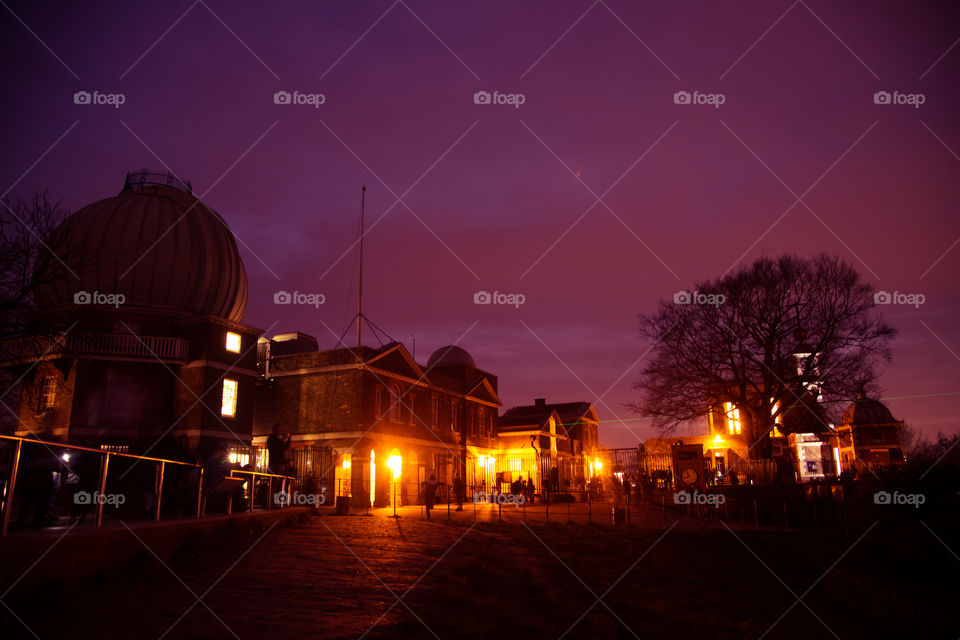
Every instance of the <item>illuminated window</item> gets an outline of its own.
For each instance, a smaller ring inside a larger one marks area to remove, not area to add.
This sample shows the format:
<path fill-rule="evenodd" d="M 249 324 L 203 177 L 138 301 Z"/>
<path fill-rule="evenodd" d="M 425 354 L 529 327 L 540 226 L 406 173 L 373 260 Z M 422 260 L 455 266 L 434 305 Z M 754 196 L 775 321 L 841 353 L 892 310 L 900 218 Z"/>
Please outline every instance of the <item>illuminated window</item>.
<path fill-rule="evenodd" d="M 521 465 L 522 461 L 519 459 L 509 459 L 509 468 L 511 472 L 517 472 L 521 471 Z"/>
<path fill-rule="evenodd" d="M 728 435 L 741 435 L 741 423 L 739 409 L 734 407 L 732 403 L 726 402 L 728 403 L 724 403 L 724 409 L 727 420 Z"/>
<path fill-rule="evenodd" d="M 236 413 L 237 393 L 237 380 L 225 378 L 223 381 L 223 385 L 221 409 L 221 416 L 234 417 Z"/>
<path fill-rule="evenodd" d="M 451 430 L 455 432 L 459 432 L 458 409 L 458 405 L 456 400 L 451 400 L 450 406 L 451 418 Z"/>
<path fill-rule="evenodd" d="M 43 380 L 37 406 L 37 414 L 46 412 L 54 407 L 56 396 L 56 376 L 47 376 Z"/>
<path fill-rule="evenodd" d="M 241 349 L 241 337 L 239 334 L 232 332 L 227 332 L 226 335 L 225 347 L 228 352 L 239 353 Z"/>
<path fill-rule="evenodd" d="M 229 450 L 228 459 L 231 464 L 236 464 L 242 467 L 248 466 L 250 461 L 250 455 L 248 449 L 234 447 Z"/>

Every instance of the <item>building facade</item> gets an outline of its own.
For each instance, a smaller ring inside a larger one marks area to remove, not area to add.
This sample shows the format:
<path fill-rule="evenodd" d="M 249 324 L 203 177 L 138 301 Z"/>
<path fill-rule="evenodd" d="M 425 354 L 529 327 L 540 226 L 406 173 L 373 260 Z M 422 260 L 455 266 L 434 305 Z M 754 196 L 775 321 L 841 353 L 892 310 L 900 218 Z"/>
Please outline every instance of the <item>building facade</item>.
<path fill-rule="evenodd" d="M 456 346 L 443 347 L 433 354 L 424 367 L 417 363 L 402 344 L 394 342 L 377 349 L 365 347 L 318 351 L 315 340 L 302 334 L 288 334 L 261 339 L 259 372 L 254 411 L 254 444 L 264 446 L 275 427 L 290 434 L 290 454 L 296 464 L 298 475 L 311 473 L 339 495 L 348 495 L 374 506 L 384 506 L 394 500 L 391 458 L 401 459 L 399 504 L 414 501 L 421 484 L 432 476 L 448 490 L 459 476 L 473 490 L 493 490 L 495 458 L 498 450 L 497 417 L 501 403 L 497 394 L 497 377 L 478 368 L 469 353 Z M 325 468 L 307 470 L 300 461 L 318 446 L 333 454 Z"/>

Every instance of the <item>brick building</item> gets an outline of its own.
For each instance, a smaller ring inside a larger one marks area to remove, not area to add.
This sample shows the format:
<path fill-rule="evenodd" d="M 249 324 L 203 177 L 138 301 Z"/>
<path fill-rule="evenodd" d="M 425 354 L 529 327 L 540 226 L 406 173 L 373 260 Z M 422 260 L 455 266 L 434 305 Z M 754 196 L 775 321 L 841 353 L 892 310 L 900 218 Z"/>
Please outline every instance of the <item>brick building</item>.
<path fill-rule="evenodd" d="M 889 409 L 881 401 L 862 395 L 847 407 L 836 430 L 839 447 L 840 463 L 844 471 L 858 472 L 866 465 L 876 471 L 886 468 L 901 466 L 905 461 L 902 438 L 903 421 L 895 419 Z"/>
<path fill-rule="evenodd" d="M 402 344 L 394 342 L 377 349 L 366 347 L 320 351 L 314 338 L 297 333 L 260 339 L 258 382 L 253 413 L 255 444 L 264 446 L 275 425 L 290 435 L 290 454 L 299 475 L 313 475 L 338 493 L 378 506 L 390 503 L 392 474 L 387 461 L 398 454 L 402 461 L 399 503 L 414 502 L 417 487 L 433 474 L 441 485 L 451 486 L 457 476 L 465 477 L 467 486 L 479 490 L 492 485 L 494 470 L 491 466 L 497 452 L 497 414 L 501 403 L 497 394 L 497 377 L 478 368 L 468 352 L 452 345 L 435 351 L 424 367 L 417 363 Z M 320 449 L 333 455 L 317 456 Z"/>
<path fill-rule="evenodd" d="M 599 419 L 592 404 L 588 402 L 547 404 L 545 398 L 537 398 L 532 405 L 517 406 L 506 411 L 499 421 L 500 453 L 504 459 L 499 468 L 504 482 L 512 482 L 516 476 L 526 480 L 533 478 L 536 487 L 548 486 L 553 492 L 581 490 L 590 474 L 590 464 L 596 457 L 599 449 L 598 436 Z"/>

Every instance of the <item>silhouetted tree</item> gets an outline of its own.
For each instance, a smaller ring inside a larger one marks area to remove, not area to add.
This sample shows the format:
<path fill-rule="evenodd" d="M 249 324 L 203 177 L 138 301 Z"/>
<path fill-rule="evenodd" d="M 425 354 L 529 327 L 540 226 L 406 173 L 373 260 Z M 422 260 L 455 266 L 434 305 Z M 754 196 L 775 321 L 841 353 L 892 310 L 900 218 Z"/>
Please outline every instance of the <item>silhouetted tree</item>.
<path fill-rule="evenodd" d="M 871 386 L 877 375 L 877 365 L 890 359 L 888 342 L 896 332 L 871 311 L 875 303 L 872 287 L 861 280 L 855 269 L 837 257 L 822 255 L 809 259 L 786 255 L 774 259 L 764 258 L 720 278 L 698 284 L 694 292 L 679 292 L 673 301 L 661 301 L 656 312 L 641 317 L 641 336 L 652 342 L 652 357 L 635 386 L 643 395 L 630 407 L 647 417 L 665 434 L 682 423 L 704 417 L 713 406 L 730 401 L 753 426 L 754 438 L 760 438 L 772 428 L 776 415 L 799 402 L 804 382 L 820 381 L 828 418 L 835 419 L 843 400 L 853 399 L 863 388 Z"/>
<path fill-rule="evenodd" d="M 65 327 L 39 312 L 36 299 L 37 291 L 64 278 L 76 278 L 76 273 L 69 270 L 64 261 L 73 258 L 67 253 L 80 251 L 57 241 L 58 235 L 63 233 L 61 224 L 66 217 L 59 201 L 52 201 L 44 191 L 36 191 L 28 200 L 0 201 L 0 404 L 0 431 L 9 431 L 16 422 L 15 408 L 23 387 L 21 383 L 32 375 L 37 360 L 55 351 L 61 355 L 66 351 L 60 339 Z M 35 403 L 37 399 L 31 396 L 26 402 Z M 40 393 L 37 386 L 32 392 Z"/>
<path fill-rule="evenodd" d="M 61 207 L 61 203 L 50 200 L 46 192 L 36 191 L 29 200 L 0 201 L 0 345 L 10 346 L 10 339 L 19 339 L 42 332 L 41 321 L 38 317 L 34 295 L 37 289 L 55 278 L 63 277 L 63 267 L 55 267 L 63 258 L 57 255 L 51 247 L 54 243 L 55 231 L 66 216 Z"/>

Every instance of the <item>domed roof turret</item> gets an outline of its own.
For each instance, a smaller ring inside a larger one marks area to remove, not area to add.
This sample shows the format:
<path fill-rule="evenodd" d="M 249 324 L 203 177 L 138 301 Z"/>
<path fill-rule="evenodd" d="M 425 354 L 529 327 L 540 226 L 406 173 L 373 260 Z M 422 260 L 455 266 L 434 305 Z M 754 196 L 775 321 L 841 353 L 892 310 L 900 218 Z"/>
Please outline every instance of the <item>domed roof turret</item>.
<path fill-rule="evenodd" d="M 79 291 L 124 295 L 124 308 L 159 309 L 187 315 L 212 315 L 239 322 L 244 312 L 247 298 L 247 278 L 234 236 L 223 219 L 193 195 L 190 185 L 172 174 L 144 171 L 128 174 L 121 194 L 83 207 L 64 221 L 53 233 L 52 251 L 61 261 L 48 261 L 44 268 L 60 271 L 57 278 L 44 277 L 36 292 L 37 307 L 42 311 L 74 305 L 74 295 Z"/>
<path fill-rule="evenodd" d="M 427 368 L 439 368 L 448 367 L 465 366 L 476 369 L 475 361 L 467 351 L 459 347 L 453 345 L 449 345 L 436 350 L 430 357 L 427 364 Z"/>
<path fill-rule="evenodd" d="M 897 422 L 890 411 L 885 404 L 875 399 L 868 398 L 865 394 L 861 394 L 857 400 L 849 405 L 842 415 L 841 424 L 846 425 L 881 424 Z"/>

